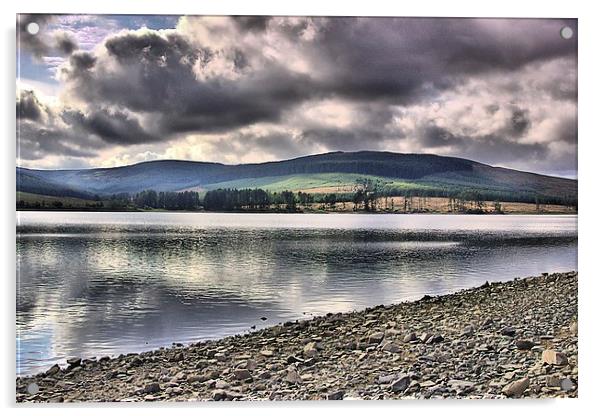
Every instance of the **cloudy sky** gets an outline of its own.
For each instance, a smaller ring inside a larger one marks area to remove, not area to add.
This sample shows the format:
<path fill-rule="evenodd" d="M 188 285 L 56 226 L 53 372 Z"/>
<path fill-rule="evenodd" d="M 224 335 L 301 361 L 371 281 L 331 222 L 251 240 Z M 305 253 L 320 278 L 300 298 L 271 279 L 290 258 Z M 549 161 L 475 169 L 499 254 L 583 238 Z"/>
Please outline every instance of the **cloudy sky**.
<path fill-rule="evenodd" d="M 379 150 L 459 156 L 494 165 L 576 178 L 577 126 L 577 27 L 576 20 L 496 19 L 235 17 L 21 15 L 17 24 L 18 52 L 17 111 L 18 123 L 17 164 L 35 168 L 107 167 L 165 158 L 239 163 L 269 161 L 331 151 Z M 572 39 L 563 39 L 559 32 L 567 25 L 575 30 Z M 41 28 L 35 36 L 28 33 L 27 27 L 33 21 Z"/>

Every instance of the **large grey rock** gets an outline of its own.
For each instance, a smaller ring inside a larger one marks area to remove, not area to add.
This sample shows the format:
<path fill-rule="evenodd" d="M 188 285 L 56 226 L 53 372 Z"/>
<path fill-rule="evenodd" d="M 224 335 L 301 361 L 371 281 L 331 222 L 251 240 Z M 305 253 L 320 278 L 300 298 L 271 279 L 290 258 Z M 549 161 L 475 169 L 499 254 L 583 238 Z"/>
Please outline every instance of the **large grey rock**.
<path fill-rule="evenodd" d="M 233 373 L 236 379 L 239 380 L 248 380 L 252 379 L 252 376 L 249 370 L 245 368 L 236 368 L 238 369 L 234 369 Z"/>
<path fill-rule="evenodd" d="M 391 383 L 390 387 L 392 391 L 397 392 L 404 392 L 409 386 L 411 382 L 411 379 L 409 375 L 405 374 L 401 374 L 396 380 Z"/>
<path fill-rule="evenodd" d="M 517 380 L 510 383 L 503 388 L 502 391 L 503 394 L 509 397 L 517 398 L 521 397 L 526 390 L 530 384 L 529 378 L 524 378 Z"/>
<path fill-rule="evenodd" d="M 161 389 L 160 384 L 156 382 L 152 382 L 154 383 L 150 383 L 145 386 L 142 391 L 143 394 L 150 394 L 157 393 L 162 390 Z"/>
<path fill-rule="evenodd" d="M 565 378 L 560 381 L 560 388 L 564 391 L 569 391 L 573 390 L 574 386 L 574 383 L 569 378 Z"/>
<path fill-rule="evenodd" d="M 46 376 L 51 376 L 55 375 L 61 371 L 60 366 L 57 364 L 55 364 L 49 368 L 46 372 Z"/>
<path fill-rule="evenodd" d="M 397 345 L 391 342 L 386 342 L 383 346 L 382 348 L 383 350 L 384 351 L 392 353 L 399 353 L 401 350 L 401 348 Z"/>

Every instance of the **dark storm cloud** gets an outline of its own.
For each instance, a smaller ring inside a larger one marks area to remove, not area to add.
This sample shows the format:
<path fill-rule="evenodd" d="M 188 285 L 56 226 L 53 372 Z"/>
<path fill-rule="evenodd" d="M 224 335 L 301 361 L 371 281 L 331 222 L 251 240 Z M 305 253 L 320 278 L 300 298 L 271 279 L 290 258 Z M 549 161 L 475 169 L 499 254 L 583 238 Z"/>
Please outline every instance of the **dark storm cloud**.
<path fill-rule="evenodd" d="M 96 156 L 96 152 L 92 149 L 95 147 L 94 143 L 88 141 L 84 141 L 82 136 L 77 134 L 70 129 L 66 129 L 55 127 L 43 127 L 37 124 L 26 122 L 22 122 L 19 127 L 19 137 L 17 142 L 18 156 L 23 159 L 28 160 L 32 160 L 41 159 L 50 155 L 55 155 L 75 157 L 91 157 Z"/>
<path fill-rule="evenodd" d="M 33 91 L 21 90 L 20 95 L 17 99 L 16 106 L 16 115 L 18 119 L 27 119 L 31 120 L 38 121 L 42 118 L 42 113 L 46 111 L 44 106 L 38 99 Z"/>
<path fill-rule="evenodd" d="M 76 40 L 69 34 L 65 32 L 59 32 L 55 34 L 56 49 L 63 55 L 71 55 L 74 51 L 78 49 L 78 45 Z"/>
<path fill-rule="evenodd" d="M 545 144 L 537 143 L 523 143 L 516 141 L 508 140 L 507 136 L 498 133 L 485 135 L 469 136 L 455 134 L 444 128 L 431 124 L 419 128 L 417 139 L 426 151 L 436 151 L 444 147 L 451 149 L 451 154 L 463 157 L 470 154 L 472 159 L 488 163 L 510 163 L 517 160 L 544 159 L 549 155 L 549 149 Z"/>
<path fill-rule="evenodd" d="M 133 32 L 117 35 L 107 40 L 104 45 L 110 58 L 122 67 L 116 74 L 101 70 L 88 74 L 95 61 L 91 55 L 75 55 L 71 57 L 71 67 L 64 70 L 75 83 L 73 90 L 85 100 L 124 107 L 133 111 L 160 113 L 161 130 L 167 134 L 195 131 L 204 132 L 235 128 L 256 122 L 279 120 L 282 111 L 311 98 L 333 96 L 361 101 L 384 101 L 389 104 L 407 104 L 430 99 L 464 81 L 468 75 L 494 71 L 511 71 L 538 60 L 575 54 L 574 41 L 562 40 L 558 34 L 559 22 L 524 20 L 494 22 L 494 29 L 483 20 L 463 19 L 376 19 L 332 18 L 317 24 L 315 39 L 302 45 L 308 62 L 315 65 L 310 76 L 294 73 L 278 62 L 270 61 L 257 71 L 249 67 L 248 51 L 237 48 L 225 53 L 242 77 L 233 80 L 227 77 L 199 81 L 195 66 L 201 71 L 217 56 L 211 45 L 200 45 L 177 33 L 162 35 L 155 31 Z M 277 25 L 277 30 L 293 37 L 301 37 L 312 23 L 310 18 Z M 267 20 L 260 17 L 234 17 L 235 25 L 247 31 L 267 28 Z M 518 119 L 514 126 L 517 130 L 528 127 Z"/>
<path fill-rule="evenodd" d="M 562 56 L 576 57 L 576 38 L 568 41 L 559 37 L 559 29 L 564 23 L 558 20 L 544 20 L 522 19 L 508 20 L 407 18 L 381 19 L 341 18 L 329 20 L 319 35 L 320 48 L 316 51 L 321 61 L 332 64 L 325 71 L 327 85 L 341 95 L 360 100 L 385 99 L 401 104 L 431 98 L 432 94 L 450 88 L 463 81 L 466 76 L 497 71 L 514 71 L 530 63 Z"/>
<path fill-rule="evenodd" d="M 72 74 L 78 76 L 82 74 L 82 72 L 86 71 L 90 69 L 95 65 L 97 58 L 90 53 L 86 52 L 77 52 L 70 56 L 69 61 Z"/>
<path fill-rule="evenodd" d="M 315 65 L 310 76 L 289 71 L 282 63 L 267 60 L 261 69 L 249 68 L 248 52 L 236 47 L 229 51 L 215 51 L 208 45 L 193 43 L 189 38 L 174 32 L 163 34 L 155 31 L 129 32 L 109 38 L 104 44 L 109 59 L 119 66 L 114 73 L 95 67 L 96 57 L 88 53 L 74 53 L 70 59 L 70 67 L 63 70 L 73 82 L 70 89 L 84 100 L 110 106 L 114 105 L 136 112 L 155 113 L 157 128 L 166 135 L 188 132 L 211 132 L 229 130 L 262 121 L 277 122 L 284 111 L 309 99 L 334 96 L 361 101 L 383 101 L 387 104 L 406 104 L 431 98 L 463 81 L 468 74 L 498 70 L 513 70 L 534 61 L 574 53 L 573 42 L 561 39 L 553 22 L 527 20 L 505 21 L 503 26 L 494 30 L 482 20 L 460 19 L 377 19 L 333 18 L 325 21 L 316 19 L 316 38 L 303 44 L 306 60 Z M 216 57 L 217 53 L 224 54 L 238 77 L 219 76 L 201 81 L 198 76 Z M 309 18 L 280 23 L 276 29 L 291 37 L 301 37 L 315 21 Z M 240 30 L 268 30 L 268 20 L 260 17 L 234 17 L 234 23 Z M 509 129 L 509 134 L 520 134 L 529 127 L 526 117 L 518 112 Z"/>
<path fill-rule="evenodd" d="M 303 100 L 311 90 L 308 77 L 290 72 L 278 65 L 273 65 L 268 69 L 241 76 L 242 80 L 222 78 L 214 80 L 200 81 L 194 71 L 194 65 L 206 66 L 214 57 L 210 50 L 195 46 L 178 34 L 170 34 L 164 37 L 150 31 L 142 34 L 131 33 L 109 39 L 105 44 L 109 56 L 121 65 L 119 74 L 108 74 L 101 68 L 93 68 L 96 59 L 88 53 L 77 53 L 71 56 L 69 68 L 64 70 L 64 75 L 74 82 L 70 85 L 77 95 L 89 102 L 114 105 L 138 112 L 153 113 L 155 128 L 167 135 L 185 132 L 213 132 L 227 130 L 261 121 L 276 121 L 285 109 Z M 243 52 L 233 50 L 234 71 L 242 71 L 246 66 Z M 121 144 L 131 144 L 128 140 Z"/>
<path fill-rule="evenodd" d="M 143 143 L 149 143 L 159 141 L 160 137 L 150 134 L 143 129 L 139 121 L 120 111 L 109 111 L 105 109 L 98 109 L 85 114 L 80 111 L 74 110 L 66 110 L 61 115 L 63 121 L 70 125 L 79 127 L 90 134 L 94 134 L 106 142 L 125 145 L 129 145 Z"/>
<path fill-rule="evenodd" d="M 248 31 L 257 32 L 261 32 L 266 30 L 269 20 L 272 18 L 268 16 L 233 16 L 232 18 L 238 27 L 240 31 L 244 32 Z"/>
<path fill-rule="evenodd" d="M 17 142 L 20 158 L 28 160 L 41 159 L 49 155 L 57 155 L 75 157 L 92 157 L 96 155 L 96 150 L 106 146 L 106 142 L 94 136 L 94 127 L 98 125 L 98 116 L 85 116 L 77 110 L 65 110 L 57 116 L 52 110 L 42 103 L 33 91 L 21 90 L 17 102 L 17 125 L 18 129 Z M 136 125 L 119 125 L 120 115 L 109 115 L 113 118 L 107 123 L 114 123 L 127 134 L 132 135 L 136 133 Z M 110 135 L 111 131 L 107 130 L 96 134 Z M 61 122 L 67 119 L 67 123 Z"/>
<path fill-rule="evenodd" d="M 53 47 L 70 56 L 58 72 L 72 108 L 63 113 L 62 123 L 80 132 L 85 139 L 75 140 L 83 146 L 91 136 L 90 146 L 149 144 L 181 138 L 190 133 L 220 135 L 222 139 L 212 142 L 217 151 L 245 153 L 245 146 L 253 146 L 275 156 L 298 156 L 313 149 L 346 150 L 404 148 L 403 143 L 422 149 L 451 149 L 455 154 L 478 160 L 503 161 L 550 157 L 549 136 L 526 140 L 529 135 L 537 135 L 547 118 L 558 117 L 555 102 L 576 103 L 576 36 L 570 40 L 561 39 L 559 29 L 567 24 L 577 32 L 576 20 L 539 19 L 336 18 L 292 18 L 252 16 L 236 16 L 228 19 L 186 17 L 176 30 L 164 31 L 145 29 L 115 33 L 89 52 L 79 51 L 69 38 L 59 39 Z M 306 117 L 303 112 L 323 102 L 357 108 L 350 123 L 329 124 L 327 117 Z M 557 140 L 576 140 L 576 118 L 568 118 L 561 123 Z M 48 52 L 48 47 L 28 38 L 28 49 L 41 57 Z M 243 128 L 263 123 L 273 125 L 260 133 L 240 133 Z M 442 109 L 438 116 L 428 107 L 440 101 Z M 396 128 L 393 114 L 401 114 L 402 123 Z M 479 116 L 473 126 L 458 125 Z M 445 99 L 458 102 L 447 109 Z M 23 113 L 36 117 L 33 107 Z M 465 99 L 467 110 L 459 117 Z"/>

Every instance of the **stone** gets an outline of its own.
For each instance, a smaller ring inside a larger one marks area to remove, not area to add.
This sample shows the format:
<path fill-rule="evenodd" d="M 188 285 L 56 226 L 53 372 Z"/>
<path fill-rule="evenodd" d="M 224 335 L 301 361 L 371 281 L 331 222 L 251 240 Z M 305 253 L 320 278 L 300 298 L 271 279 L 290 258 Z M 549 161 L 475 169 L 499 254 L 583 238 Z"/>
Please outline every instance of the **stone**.
<path fill-rule="evenodd" d="M 422 343 L 426 343 L 426 341 L 432 337 L 432 334 L 427 332 L 423 332 L 419 337 L 419 339 Z"/>
<path fill-rule="evenodd" d="M 252 379 L 252 376 L 249 370 L 245 368 L 238 368 L 233 370 L 234 375 L 237 380 L 248 380 Z"/>
<path fill-rule="evenodd" d="M 411 332 L 407 334 L 406 334 L 403 339 L 403 342 L 407 343 L 410 342 L 417 340 L 417 337 L 415 332 Z"/>
<path fill-rule="evenodd" d="M 195 374 L 192 374 L 187 376 L 186 380 L 188 383 L 192 383 L 199 382 L 203 380 L 203 377 L 199 375 Z"/>
<path fill-rule="evenodd" d="M 212 399 L 215 401 L 221 401 L 226 399 L 227 397 L 227 396 L 225 391 L 221 389 L 216 389 L 218 390 L 214 390 L 212 394 Z"/>
<path fill-rule="evenodd" d="M 51 376 L 55 375 L 61 371 L 61 369 L 59 365 L 57 364 L 55 364 L 48 369 L 45 374 L 47 376 Z"/>
<path fill-rule="evenodd" d="M 474 389 L 475 383 L 470 381 L 452 379 L 448 381 L 448 385 L 453 389 L 457 391 L 466 391 Z"/>
<path fill-rule="evenodd" d="M 341 390 L 335 392 L 327 394 L 326 397 L 327 400 L 343 400 L 345 392 Z"/>
<path fill-rule="evenodd" d="M 517 349 L 522 350 L 529 350 L 535 346 L 535 344 L 534 342 L 529 340 L 520 339 L 515 341 L 515 346 L 516 344 Z"/>
<path fill-rule="evenodd" d="M 70 358 L 72 359 L 67 359 L 67 364 L 69 364 L 69 366 L 73 368 L 76 367 L 80 366 L 82 361 L 81 358 Z"/>
<path fill-rule="evenodd" d="M 215 385 L 214 387 L 219 390 L 223 390 L 228 388 L 231 386 L 226 381 L 219 379 L 215 381 Z"/>
<path fill-rule="evenodd" d="M 303 358 L 297 357 L 293 355 L 290 355 L 286 358 L 287 364 L 302 363 L 304 363 L 305 360 Z"/>
<path fill-rule="evenodd" d="M 245 368 L 251 371 L 255 370 L 257 367 L 257 363 L 256 361 L 252 359 L 248 359 L 245 364 Z"/>
<path fill-rule="evenodd" d="M 520 398 L 529 386 L 530 382 L 529 378 L 523 378 L 510 383 L 503 388 L 502 391 L 503 394 L 509 397 Z"/>
<path fill-rule="evenodd" d="M 379 376 L 379 377 L 376 382 L 378 383 L 376 384 L 389 384 L 396 380 L 398 376 L 399 375 L 393 374 L 389 375 Z"/>
<path fill-rule="evenodd" d="M 578 333 L 578 325 L 577 321 L 573 321 L 570 325 L 569 327 L 569 331 L 570 331 L 572 335 L 576 336 Z"/>
<path fill-rule="evenodd" d="M 298 372 L 293 368 L 289 368 L 287 372 L 287 374 L 284 380 L 286 382 L 290 384 L 301 384 L 303 381 Z"/>
<path fill-rule="evenodd" d="M 573 390 L 574 386 L 573 382 L 569 378 L 565 378 L 560 381 L 560 388 L 564 391 L 569 391 Z"/>
<path fill-rule="evenodd" d="M 303 351 L 303 356 L 306 358 L 310 358 L 315 357 L 318 353 L 315 342 L 309 342 L 304 346 Z"/>
<path fill-rule="evenodd" d="M 260 351 L 260 354 L 265 357 L 272 357 L 274 354 L 272 350 L 265 349 L 265 350 Z"/>
<path fill-rule="evenodd" d="M 404 392 L 409 386 L 411 382 L 411 380 L 410 376 L 406 374 L 401 374 L 397 379 L 391 383 L 390 387 L 393 392 Z"/>
<path fill-rule="evenodd" d="M 385 335 L 391 337 L 395 337 L 399 335 L 400 335 L 401 331 L 397 329 L 393 328 L 392 328 L 385 330 Z"/>
<path fill-rule="evenodd" d="M 157 393 L 162 390 L 161 389 L 160 384 L 156 382 L 152 383 L 150 383 L 145 386 L 142 390 L 142 393 L 145 394 L 150 394 Z"/>
<path fill-rule="evenodd" d="M 472 325 L 468 325 L 464 327 L 461 333 L 461 336 L 465 337 L 472 336 L 474 332 L 474 328 Z"/>
<path fill-rule="evenodd" d="M 516 332 L 515 328 L 508 326 L 509 327 L 504 327 L 500 332 L 501 335 L 511 337 L 515 336 Z"/>
<path fill-rule="evenodd" d="M 397 353 L 401 352 L 401 348 L 397 345 L 391 342 L 388 342 L 384 344 L 382 348 L 384 352 L 385 351 L 391 353 Z"/>
<path fill-rule="evenodd" d="M 565 354 L 558 352 L 554 350 L 544 350 L 542 354 L 542 361 L 547 364 L 551 365 L 560 366 L 564 366 L 568 364 L 568 360 Z"/>
<path fill-rule="evenodd" d="M 368 342 L 371 344 L 377 344 L 381 342 L 384 337 L 384 333 L 382 332 L 373 332 L 375 333 L 371 333 L 368 337 Z"/>
<path fill-rule="evenodd" d="M 443 342 L 444 339 L 442 335 L 438 334 L 437 334 L 428 338 L 426 342 L 428 344 L 438 343 Z"/>

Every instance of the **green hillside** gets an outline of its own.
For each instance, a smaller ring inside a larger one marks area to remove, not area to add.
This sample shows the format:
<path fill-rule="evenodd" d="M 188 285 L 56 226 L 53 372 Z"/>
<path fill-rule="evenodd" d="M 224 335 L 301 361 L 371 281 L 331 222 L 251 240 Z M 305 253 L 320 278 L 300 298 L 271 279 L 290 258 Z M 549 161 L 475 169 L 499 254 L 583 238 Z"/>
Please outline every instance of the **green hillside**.
<path fill-rule="evenodd" d="M 378 191 L 384 195 L 400 196 L 412 193 L 417 196 L 452 197 L 467 197 L 478 192 L 478 197 L 490 200 L 577 205 L 577 181 L 492 166 L 464 159 L 426 154 L 403 154 L 384 152 L 361 151 L 357 152 L 336 152 L 302 157 L 288 160 L 251 164 L 225 165 L 221 163 L 168 160 L 144 162 L 134 165 L 112 168 L 60 170 L 36 170 L 17 167 L 17 190 L 34 194 L 76 197 L 87 199 L 106 199 L 124 193 L 132 195 L 147 190 L 162 192 L 193 190 L 203 193 L 217 189 L 244 189 L 261 188 L 269 192 L 300 191 L 315 193 L 351 193 L 358 180 L 370 180 L 378 186 Z"/>
<path fill-rule="evenodd" d="M 325 189 L 324 192 L 337 192 L 334 188 L 347 188 L 354 187 L 358 181 L 365 180 L 370 180 L 383 186 L 389 186 L 401 190 L 436 189 L 430 185 L 397 179 L 371 175 L 336 173 L 323 173 L 321 174 L 306 174 L 244 179 L 214 183 L 194 189 L 201 192 L 207 190 L 232 188 L 230 189 L 260 188 L 272 192 L 280 192 L 286 190 L 297 191 L 301 190 L 306 191 L 314 191 L 318 192 L 323 188 L 333 188 L 331 189 Z M 347 191 L 339 189 L 338 193 Z"/>

